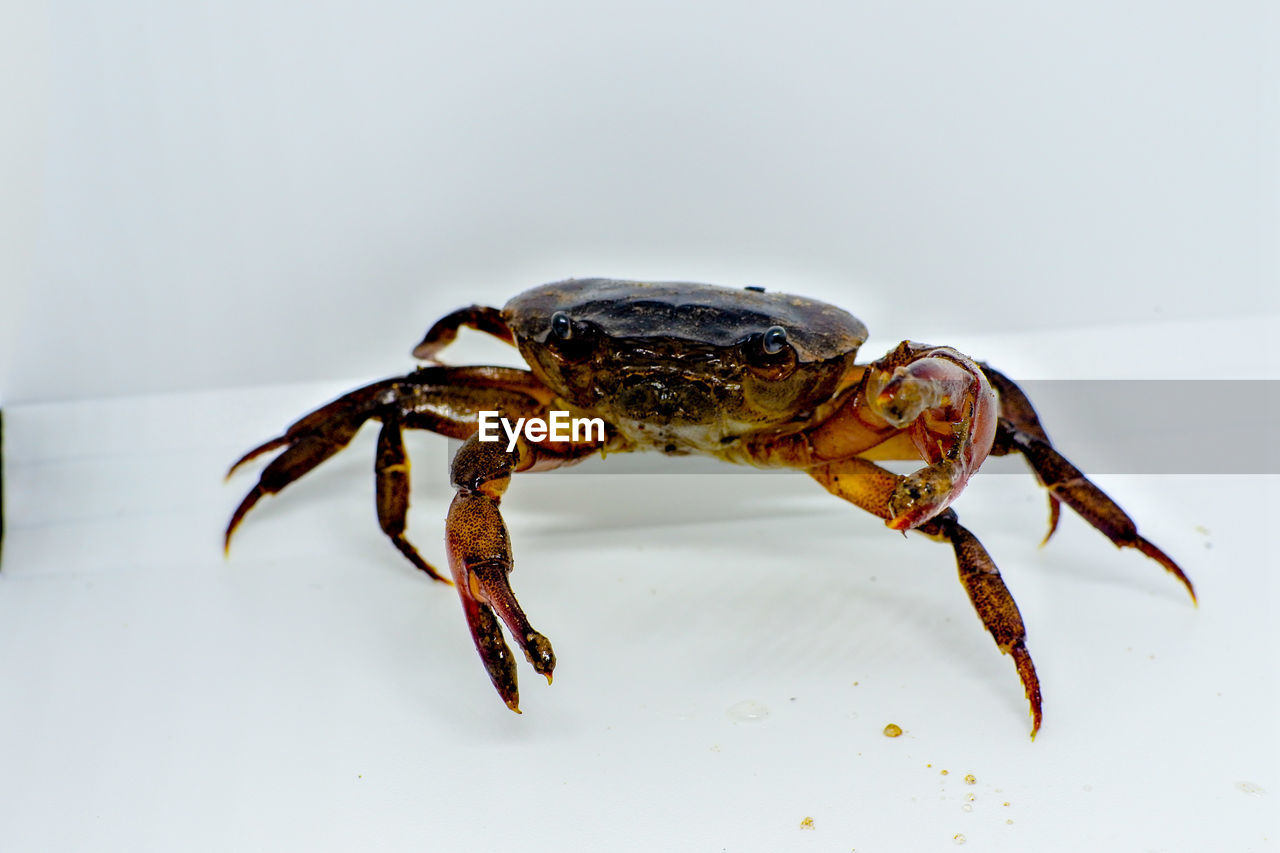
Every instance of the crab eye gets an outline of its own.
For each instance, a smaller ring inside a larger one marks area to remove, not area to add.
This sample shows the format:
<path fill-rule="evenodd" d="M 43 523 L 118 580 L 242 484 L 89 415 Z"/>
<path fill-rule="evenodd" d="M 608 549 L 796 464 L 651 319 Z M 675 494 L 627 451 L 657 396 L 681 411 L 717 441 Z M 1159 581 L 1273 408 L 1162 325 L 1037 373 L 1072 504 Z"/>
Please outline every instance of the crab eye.
<path fill-rule="evenodd" d="M 553 335 L 562 340 L 567 340 L 571 338 L 573 333 L 573 325 L 571 319 L 567 313 L 561 311 L 553 314 L 550 323 L 550 328 Z"/>
<path fill-rule="evenodd" d="M 761 347 L 766 354 L 772 355 L 776 355 L 782 351 L 787 345 L 787 337 L 785 329 L 780 326 L 773 326 L 766 330 L 761 339 Z"/>

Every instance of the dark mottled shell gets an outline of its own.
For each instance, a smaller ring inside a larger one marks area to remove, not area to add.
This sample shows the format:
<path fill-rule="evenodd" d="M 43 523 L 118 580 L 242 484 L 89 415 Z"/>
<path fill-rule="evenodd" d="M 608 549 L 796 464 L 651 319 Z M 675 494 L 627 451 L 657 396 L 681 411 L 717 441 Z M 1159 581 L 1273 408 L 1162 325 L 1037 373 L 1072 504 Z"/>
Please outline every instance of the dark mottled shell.
<path fill-rule="evenodd" d="M 518 339 L 545 341 L 553 314 L 566 311 L 575 322 L 591 322 L 609 337 L 621 339 L 663 338 L 726 348 L 775 326 L 782 326 L 802 362 L 826 361 L 857 349 L 865 340 L 868 332 L 862 322 L 840 308 L 804 297 L 693 283 L 658 282 L 654 283 L 595 278 L 565 280 L 530 289 L 509 301 L 502 311 Z"/>

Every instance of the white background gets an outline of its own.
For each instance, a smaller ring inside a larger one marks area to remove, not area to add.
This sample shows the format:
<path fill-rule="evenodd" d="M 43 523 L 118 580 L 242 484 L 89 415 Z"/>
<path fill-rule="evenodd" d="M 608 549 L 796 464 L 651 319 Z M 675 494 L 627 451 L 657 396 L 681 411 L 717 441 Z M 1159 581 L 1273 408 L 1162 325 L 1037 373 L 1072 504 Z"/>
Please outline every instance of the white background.
<path fill-rule="evenodd" d="M 31 221 L 40 223 L 28 302 L 10 292 L 20 318 L 17 357 L 0 393 L 14 402 L 377 374 L 393 367 L 436 315 L 470 301 L 500 304 L 519 289 L 553 279 L 597 275 L 759 285 L 829 298 L 862 316 L 876 336 L 960 343 L 968 333 L 1279 311 L 1275 16 L 1268 2 L 876 3 L 498 3 L 118 2 L 53 2 L 12 36 L 15 89 L 14 161 L 30 176 L 32 138 L 45 141 L 41 188 L 3 201 L 29 249 Z"/>
<path fill-rule="evenodd" d="M 560 277 L 598 275 L 761 285 L 837 301 L 868 322 L 873 356 L 904 337 L 954 344 L 1026 378 L 1276 378 L 1278 189 L 1275 14 L 1266 3 L 864 4 L 414 4 L 52 2 L 22 5 L 0 31 L 6 120 L 0 159 L 0 398 L 5 404 L 7 535 L 0 589 L 0 849 L 850 850 L 962 849 L 1272 849 L 1276 844 L 1276 562 L 1265 520 L 1277 477 L 1110 477 L 1103 483 L 1199 584 L 1199 610 L 1153 564 L 1113 549 L 1073 517 L 1042 551 L 1043 500 L 1028 477 L 980 476 L 956 508 L 993 553 L 1021 605 L 1046 691 L 1046 727 L 1033 745 L 1017 680 L 970 612 L 946 548 L 889 534 L 799 477 L 684 477 L 657 463 L 652 475 L 523 478 L 503 505 L 517 547 L 516 591 L 561 658 L 551 689 L 523 670 L 524 716 L 507 713 L 483 677 L 451 591 L 424 583 L 379 536 L 371 509 L 371 435 L 249 519 L 229 563 L 220 556 L 220 528 L 252 477 L 218 482 L 230 458 L 353 383 L 409 369 L 408 351 L 434 318 L 467 302 L 498 304 L 524 287 Z M 414 537 L 439 560 L 445 443 L 415 436 Z M 1178 398 L 1153 420 L 1196 432 L 1215 418 L 1257 419 L 1262 454 L 1279 412 L 1204 412 Z M 1081 412 L 1045 413 L 1068 454 Z M 500 346 L 467 339 L 458 360 L 511 358 Z"/>

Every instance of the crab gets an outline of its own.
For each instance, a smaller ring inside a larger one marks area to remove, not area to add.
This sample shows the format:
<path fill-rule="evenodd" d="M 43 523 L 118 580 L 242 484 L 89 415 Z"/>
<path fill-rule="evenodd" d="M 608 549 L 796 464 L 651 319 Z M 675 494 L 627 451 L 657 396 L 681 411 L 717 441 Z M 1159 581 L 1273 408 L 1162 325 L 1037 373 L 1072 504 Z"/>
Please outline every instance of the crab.
<path fill-rule="evenodd" d="M 1050 538 L 1064 503 L 1120 548 L 1134 548 L 1174 574 L 1195 601 L 1194 585 L 1174 561 L 1141 535 L 1128 515 L 1054 448 L 1024 392 L 1004 374 L 949 347 L 904 341 L 884 357 L 864 365 L 854 360 L 868 333 L 861 320 L 821 301 L 748 287 L 742 290 L 703 284 L 577 279 L 548 284 L 523 292 L 500 309 L 476 305 L 452 312 L 432 325 L 412 354 L 430 365 L 355 389 L 312 412 L 234 462 L 228 477 L 252 459 L 282 448 L 229 518 L 225 547 L 248 512 L 264 497 L 280 491 L 344 448 L 367 420 L 380 421 L 375 464 L 376 515 L 383 532 L 412 565 L 436 581 L 450 583 L 405 536 L 411 481 L 402 430 L 419 428 L 463 441 L 449 468 L 454 494 L 444 527 L 448 564 L 471 635 L 493 686 L 510 710 L 520 712 L 516 659 L 503 636 L 503 624 L 535 671 L 551 681 L 556 660 L 549 640 L 532 626 L 511 588 L 512 548 L 499 506 L 514 474 L 560 468 L 593 456 L 635 451 L 710 455 L 732 463 L 803 470 L 832 494 L 882 519 L 891 530 L 916 532 L 952 545 L 962 586 L 1000 651 L 1011 656 L 1029 704 L 1033 739 L 1043 720 L 1041 691 L 1021 615 L 992 558 L 974 535 L 960 524 L 951 505 L 987 457 L 1020 453 L 1048 494 Z M 482 412 L 497 412 L 507 419 L 546 419 L 554 412 L 604 421 L 595 435 L 524 434 L 502 441 L 484 440 L 478 425 Z M 530 368 L 445 365 L 438 357 L 465 326 L 516 346 Z M 896 474 L 877 463 L 888 459 L 924 462 L 913 474 Z"/>

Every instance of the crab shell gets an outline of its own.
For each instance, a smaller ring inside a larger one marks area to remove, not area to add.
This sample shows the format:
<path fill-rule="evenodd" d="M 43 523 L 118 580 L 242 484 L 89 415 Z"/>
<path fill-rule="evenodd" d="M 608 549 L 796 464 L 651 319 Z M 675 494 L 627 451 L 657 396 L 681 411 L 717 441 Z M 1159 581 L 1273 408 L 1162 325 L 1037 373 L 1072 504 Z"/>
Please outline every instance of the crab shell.
<path fill-rule="evenodd" d="M 868 337 L 865 325 L 846 311 L 819 301 L 785 294 L 690 283 L 653 283 L 599 279 L 571 279 L 531 289 L 511 299 L 501 311 L 533 373 L 573 407 L 604 417 L 639 447 L 674 453 L 713 451 L 753 431 L 809 422 L 815 410 L 845 387 L 859 347 Z M 779 328 L 785 336 L 785 344 L 777 354 L 765 351 L 764 335 Z M 552 323 L 557 319 L 569 336 L 558 334 Z"/>

